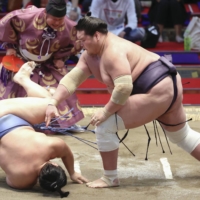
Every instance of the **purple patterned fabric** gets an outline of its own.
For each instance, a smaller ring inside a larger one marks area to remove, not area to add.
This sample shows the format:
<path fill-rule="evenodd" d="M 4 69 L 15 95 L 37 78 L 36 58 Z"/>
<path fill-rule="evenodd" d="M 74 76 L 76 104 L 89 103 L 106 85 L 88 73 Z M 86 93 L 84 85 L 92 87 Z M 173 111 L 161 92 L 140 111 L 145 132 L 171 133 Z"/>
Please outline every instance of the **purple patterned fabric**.
<path fill-rule="evenodd" d="M 31 54 L 39 55 L 41 48 L 43 40 L 44 42 L 43 34 L 48 26 L 46 20 L 46 16 L 44 7 L 39 9 L 33 6 L 29 7 L 30 8 L 20 10 L 16 10 L 7 14 L 7 15 L 0 20 L 0 42 L 4 42 L 16 44 L 22 48 L 28 50 Z M 74 27 L 76 22 L 69 20 L 66 16 L 64 25 L 56 31 L 56 37 L 50 40 L 50 47 L 48 52 L 48 42 L 45 42 L 42 48 L 42 54 L 43 56 L 47 53 L 53 53 L 52 57 L 57 58 L 66 58 L 75 53 L 81 50 L 80 43 L 76 39 L 76 31 Z"/>
<path fill-rule="evenodd" d="M 64 25 L 56 31 L 50 30 L 46 23 L 45 9 L 39 9 L 33 6 L 26 9 L 18 10 L 8 13 L 5 17 L 0 20 L 0 43 L 8 43 L 15 44 L 19 50 L 19 47 L 26 50 L 32 54 L 39 56 L 45 56 L 45 54 L 52 54 L 50 58 L 46 61 L 40 63 L 41 65 L 33 71 L 34 73 L 31 79 L 35 82 L 44 87 L 50 86 L 56 88 L 58 85 L 60 80 L 67 72 L 66 67 L 61 69 L 56 68 L 53 63 L 53 59 L 59 59 L 66 60 L 69 56 L 77 53 L 80 49 L 80 44 L 76 40 L 76 32 L 74 28 L 75 22 L 71 21 L 66 16 Z M 0 99 L 3 99 L 19 97 L 25 97 L 26 93 L 24 89 L 20 86 L 12 81 L 11 77 L 3 67 L 0 71 Z M 59 111 L 62 115 L 72 108 L 74 108 L 72 112 L 67 119 L 60 119 L 59 124 L 64 128 L 73 125 L 84 117 L 83 113 L 80 108 L 78 100 L 75 94 L 67 100 L 63 102 L 59 107 Z M 39 74 L 43 73 L 44 77 Z"/>

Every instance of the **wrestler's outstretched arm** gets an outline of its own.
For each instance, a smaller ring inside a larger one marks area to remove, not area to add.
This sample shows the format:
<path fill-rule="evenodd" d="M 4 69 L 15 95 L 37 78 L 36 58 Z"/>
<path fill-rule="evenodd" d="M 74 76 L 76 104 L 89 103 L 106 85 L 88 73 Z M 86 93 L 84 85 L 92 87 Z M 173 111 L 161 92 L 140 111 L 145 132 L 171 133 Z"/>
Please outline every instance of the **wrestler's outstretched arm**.
<path fill-rule="evenodd" d="M 88 182 L 88 180 L 80 174 L 76 172 L 75 173 L 74 166 L 74 158 L 72 153 L 69 147 L 64 141 L 59 138 L 53 138 L 52 143 L 51 141 L 51 145 L 53 152 L 52 157 L 54 158 L 58 157 L 61 158 L 67 170 L 72 181 L 76 182 L 81 184 L 84 183 Z"/>
<path fill-rule="evenodd" d="M 104 68 L 106 72 L 111 78 L 112 79 L 114 88 L 110 99 L 103 109 L 97 111 L 93 116 L 91 122 L 92 125 L 98 125 L 104 121 L 110 116 L 119 110 L 124 106 L 132 91 L 133 87 L 133 83 L 132 78 L 131 69 L 127 56 L 125 52 L 119 52 L 118 48 L 112 48 L 108 49 L 104 56 L 102 60 Z"/>
<path fill-rule="evenodd" d="M 78 63 L 77 64 L 69 73 L 62 78 L 52 98 L 49 102 L 48 106 L 46 110 L 46 116 L 45 118 L 46 126 L 48 126 L 52 117 L 58 116 L 58 111 L 56 107 L 64 100 L 69 98 L 75 91 L 81 83 L 85 81 L 91 74 L 91 71 L 90 71 L 86 61 L 85 58 L 85 51 L 81 56 Z"/>

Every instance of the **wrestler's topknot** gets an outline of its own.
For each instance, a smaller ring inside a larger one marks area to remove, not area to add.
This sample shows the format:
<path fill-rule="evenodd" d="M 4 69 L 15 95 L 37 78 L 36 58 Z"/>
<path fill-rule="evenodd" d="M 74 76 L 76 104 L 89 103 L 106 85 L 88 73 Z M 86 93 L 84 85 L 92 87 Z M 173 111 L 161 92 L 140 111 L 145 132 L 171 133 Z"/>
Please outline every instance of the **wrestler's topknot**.
<path fill-rule="evenodd" d="M 95 33 L 97 31 L 101 33 L 106 34 L 108 33 L 107 26 L 106 22 L 105 22 L 102 20 L 98 18 L 89 16 L 86 16 L 80 19 L 75 27 L 76 27 L 76 30 L 81 31 L 85 31 L 85 34 L 88 35 L 93 36 Z"/>
<path fill-rule="evenodd" d="M 46 163 L 42 168 L 39 175 L 39 182 L 40 186 L 44 189 L 52 192 L 57 191 L 60 195 L 61 198 L 66 197 L 69 195 L 69 192 L 64 192 L 60 189 L 63 187 L 67 184 L 67 177 L 64 170 L 59 166 L 56 166 L 50 163 Z"/>

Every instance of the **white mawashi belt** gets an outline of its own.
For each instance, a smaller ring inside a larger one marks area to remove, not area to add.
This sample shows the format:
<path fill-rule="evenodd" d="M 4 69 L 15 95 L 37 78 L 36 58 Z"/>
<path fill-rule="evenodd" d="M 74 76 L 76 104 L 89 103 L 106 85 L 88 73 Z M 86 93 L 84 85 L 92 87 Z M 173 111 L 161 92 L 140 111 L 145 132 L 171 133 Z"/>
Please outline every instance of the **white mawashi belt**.
<path fill-rule="evenodd" d="M 33 61 L 38 62 L 46 61 L 47 60 L 51 57 L 52 53 L 48 54 L 44 56 L 41 56 L 33 54 L 29 52 L 25 49 L 23 49 L 19 48 L 20 52 L 25 59 Z"/>

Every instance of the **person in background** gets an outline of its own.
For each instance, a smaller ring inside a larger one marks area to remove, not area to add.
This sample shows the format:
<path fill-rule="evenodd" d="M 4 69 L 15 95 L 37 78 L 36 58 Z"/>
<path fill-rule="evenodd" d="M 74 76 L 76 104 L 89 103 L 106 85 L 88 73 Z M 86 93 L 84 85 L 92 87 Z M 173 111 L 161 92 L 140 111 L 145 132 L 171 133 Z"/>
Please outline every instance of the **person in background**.
<path fill-rule="evenodd" d="M 85 13 L 89 12 L 92 1 L 93 0 L 83 0 L 81 4 L 82 6 L 82 12 Z"/>
<path fill-rule="evenodd" d="M 135 4 L 133 0 L 93 0 L 91 6 L 90 10 L 91 12 L 91 16 L 99 18 L 106 22 L 108 25 L 108 31 L 109 31 L 118 36 L 128 40 L 132 42 L 136 42 L 141 40 L 144 38 L 145 32 L 144 28 L 138 28 L 137 25 L 137 20 L 135 8 Z M 125 20 L 127 16 L 127 23 L 125 26 Z"/>
<path fill-rule="evenodd" d="M 66 0 L 67 8 L 67 13 L 66 13 L 69 19 L 71 19 L 73 21 L 78 22 L 78 21 L 81 17 L 81 11 L 80 7 L 76 4 L 77 2 L 78 1 L 74 2 L 73 1 L 71 2 L 67 0 Z"/>
<path fill-rule="evenodd" d="M 23 7 L 26 8 L 30 5 L 33 5 L 37 7 L 38 8 L 45 8 L 48 2 L 48 0 L 23 0 Z"/>
<path fill-rule="evenodd" d="M 148 15 L 149 13 L 149 16 L 151 24 L 157 24 L 159 28 L 160 33 L 159 42 L 163 42 L 163 38 L 162 34 L 163 32 L 163 28 L 166 26 L 173 26 L 175 30 L 175 40 L 180 43 L 184 41 L 182 35 L 182 26 L 186 18 L 186 11 L 184 6 L 184 2 L 181 0 L 152 0 L 152 3 Z"/>

